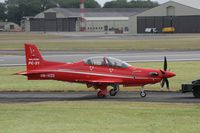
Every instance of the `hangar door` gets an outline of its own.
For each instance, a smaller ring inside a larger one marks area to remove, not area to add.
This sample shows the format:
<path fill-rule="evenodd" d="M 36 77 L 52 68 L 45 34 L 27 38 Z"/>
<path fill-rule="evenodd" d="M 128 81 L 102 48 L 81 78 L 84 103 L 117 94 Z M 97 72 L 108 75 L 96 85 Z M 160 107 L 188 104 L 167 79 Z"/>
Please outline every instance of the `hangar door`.
<path fill-rule="evenodd" d="M 65 18 L 61 19 L 57 19 L 57 31 L 67 31 L 72 32 L 76 31 L 76 26 L 77 18 Z"/>
<path fill-rule="evenodd" d="M 148 28 L 156 28 L 158 33 L 162 33 L 162 29 L 166 27 L 174 27 L 175 29 L 175 33 L 200 33 L 200 16 L 196 15 L 194 16 L 157 16 L 137 17 L 137 29 L 138 33 L 145 33 L 145 29 Z"/>
<path fill-rule="evenodd" d="M 30 21 L 30 30 L 33 31 L 49 31 L 53 32 L 58 31 L 67 31 L 72 32 L 76 31 L 76 26 L 77 18 L 56 18 L 56 13 L 45 13 L 45 18 L 43 19 L 39 19 L 35 18 L 31 20 Z"/>
<path fill-rule="evenodd" d="M 151 17 L 137 17 L 137 25 L 138 33 L 145 33 L 145 29 L 148 28 L 156 28 L 159 34 L 160 33 L 162 32 L 162 28 L 167 27 L 173 27 L 174 25 L 174 17 L 168 16 L 162 16 L 164 17 L 157 16 L 153 16 Z"/>
<path fill-rule="evenodd" d="M 44 19 L 30 19 L 30 31 L 44 31 Z"/>
<path fill-rule="evenodd" d="M 175 25 L 176 33 L 200 33 L 200 16 L 177 16 L 175 20 L 174 21 Z"/>
<path fill-rule="evenodd" d="M 45 13 L 44 16 L 45 14 L 45 19 L 44 23 L 46 24 L 44 24 L 45 28 L 44 26 L 45 31 L 57 31 L 57 26 L 56 13 L 54 12 L 52 13 Z"/>

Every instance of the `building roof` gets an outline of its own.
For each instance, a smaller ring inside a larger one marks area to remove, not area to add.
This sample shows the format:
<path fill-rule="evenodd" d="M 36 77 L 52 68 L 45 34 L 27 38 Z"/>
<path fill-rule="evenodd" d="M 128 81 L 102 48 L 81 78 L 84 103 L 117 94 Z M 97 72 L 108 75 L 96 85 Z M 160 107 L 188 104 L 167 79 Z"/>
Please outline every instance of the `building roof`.
<path fill-rule="evenodd" d="M 199 9 L 200 9 L 200 1 L 198 0 L 170 0 L 184 5 L 194 8 Z"/>
<path fill-rule="evenodd" d="M 146 8 L 86 8 L 85 11 L 85 17 L 128 17 L 132 15 L 135 15 L 144 11 L 148 9 Z M 56 12 L 61 14 L 62 16 L 67 17 L 80 17 L 80 9 L 78 8 L 53 8 L 49 9 L 35 16 L 35 18 L 41 18 L 43 13 L 46 12 Z"/>
<path fill-rule="evenodd" d="M 4 22 L 0 21 L 0 27 L 4 26 L 8 24 L 13 24 L 18 25 L 16 23 L 12 22 Z"/>
<path fill-rule="evenodd" d="M 85 17 L 86 20 L 93 21 L 98 21 L 96 20 L 101 21 L 117 20 L 116 21 L 118 20 L 125 21 L 129 20 L 129 17 Z"/>

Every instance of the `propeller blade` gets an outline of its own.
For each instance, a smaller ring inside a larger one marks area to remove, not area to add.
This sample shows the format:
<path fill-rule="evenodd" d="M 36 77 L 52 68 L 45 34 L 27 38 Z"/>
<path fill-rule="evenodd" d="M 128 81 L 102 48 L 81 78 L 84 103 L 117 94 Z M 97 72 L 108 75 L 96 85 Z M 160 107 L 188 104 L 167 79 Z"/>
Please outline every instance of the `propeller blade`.
<path fill-rule="evenodd" d="M 161 88 L 163 88 L 165 84 L 164 78 L 161 82 Z"/>
<path fill-rule="evenodd" d="M 166 83 L 167 90 L 168 88 L 169 90 L 169 82 L 167 78 L 164 78 L 161 82 L 161 88 L 163 88 Z"/>
<path fill-rule="evenodd" d="M 161 82 L 161 87 L 163 88 L 165 85 L 165 83 L 167 88 L 169 91 L 169 80 L 167 78 L 163 78 Z M 167 74 L 166 73 L 165 71 L 167 71 L 168 65 L 166 55 L 164 58 L 164 71 L 162 70 L 160 70 L 163 75 Z"/>
<path fill-rule="evenodd" d="M 165 81 L 167 89 L 169 89 L 169 82 L 167 78 L 166 77 Z"/>
<path fill-rule="evenodd" d="M 167 69 L 167 59 L 165 55 L 164 60 L 164 71 L 168 70 Z"/>

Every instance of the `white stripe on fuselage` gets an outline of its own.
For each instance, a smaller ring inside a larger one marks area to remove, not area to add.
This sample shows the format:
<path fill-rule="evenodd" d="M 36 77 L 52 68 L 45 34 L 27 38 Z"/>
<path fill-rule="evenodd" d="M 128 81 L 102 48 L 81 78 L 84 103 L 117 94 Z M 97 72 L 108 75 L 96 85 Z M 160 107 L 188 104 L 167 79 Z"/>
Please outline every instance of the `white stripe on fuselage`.
<path fill-rule="evenodd" d="M 67 69 L 59 69 L 57 70 L 42 70 L 44 71 L 39 70 L 39 72 L 63 72 L 67 73 L 80 74 L 88 75 L 99 76 L 113 77 L 120 78 L 137 79 L 150 79 L 147 77 L 141 77 L 135 76 L 137 77 L 133 76 L 126 76 L 120 75 L 108 74 L 98 73 L 86 72 L 78 71 Z"/>

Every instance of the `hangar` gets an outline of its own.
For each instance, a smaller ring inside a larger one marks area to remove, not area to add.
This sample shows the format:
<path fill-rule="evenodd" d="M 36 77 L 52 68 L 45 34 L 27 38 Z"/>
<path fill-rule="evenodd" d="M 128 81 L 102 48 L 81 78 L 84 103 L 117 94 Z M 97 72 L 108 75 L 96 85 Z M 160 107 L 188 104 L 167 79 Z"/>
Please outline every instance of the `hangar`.
<path fill-rule="evenodd" d="M 109 9 L 103 8 L 86 8 L 85 11 L 85 22 L 84 20 L 85 26 L 85 30 L 88 31 L 92 31 L 96 32 L 115 29 L 116 28 L 123 28 L 123 29 L 128 31 L 128 24 L 129 16 L 131 15 L 135 15 L 148 9 L 128 8 L 117 8 L 119 9 L 113 8 L 107 8 Z M 34 17 L 29 20 L 30 22 L 30 31 L 80 31 L 80 9 L 72 8 L 52 8 L 38 14 Z"/>
<path fill-rule="evenodd" d="M 11 32 L 17 32 L 21 31 L 21 29 L 19 25 L 15 23 L 11 22 L 0 22 L 0 31 Z"/>
<path fill-rule="evenodd" d="M 161 30 L 166 27 L 174 27 L 175 31 L 173 32 L 178 33 L 200 33 L 200 5 L 199 0 L 189 0 L 191 1 L 185 0 L 176 0 L 174 1 L 170 1 L 163 4 L 159 6 L 145 11 L 136 15 L 131 15 L 129 21 L 129 29 L 130 29 L 129 33 L 132 34 L 142 33 L 146 33 L 146 29 L 156 29 L 156 32 L 160 33 L 164 32 Z"/>

